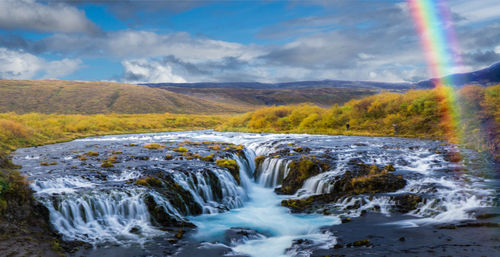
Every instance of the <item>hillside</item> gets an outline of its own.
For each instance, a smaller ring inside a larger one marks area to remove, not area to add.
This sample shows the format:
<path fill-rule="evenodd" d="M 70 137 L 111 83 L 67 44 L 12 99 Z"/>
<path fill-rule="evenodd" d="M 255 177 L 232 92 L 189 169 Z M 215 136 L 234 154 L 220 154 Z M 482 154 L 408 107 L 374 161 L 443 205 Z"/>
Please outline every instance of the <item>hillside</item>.
<path fill-rule="evenodd" d="M 106 82 L 82 82 L 55 80 L 41 80 L 37 81 L 25 80 L 0 80 L 0 112 L 15 112 L 19 114 L 32 112 L 45 113 L 72 114 L 126 113 L 192 113 L 196 114 L 201 113 L 205 114 L 220 113 L 237 113 L 247 111 L 248 107 L 235 106 L 187 96 L 164 90 L 129 84 Z"/>
<path fill-rule="evenodd" d="M 161 87 L 168 91 L 195 97 L 212 101 L 222 102 L 234 105 L 249 106 L 262 106 L 281 105 L 305 103 L 313 103 L 320 106 L 330 106 L 334 104 L 342 104 L 352 99 L 357 99 L 378 93 L 380 90 L 373 89 L 351 88 L 315 88 L 293 89 L 258 89 L 236 88 L 193 88 L 171 87 Z"/>
<path fill-rule="evenodd" d="M 141 84 L 151 87 L 171 87 L 194 88 L 226 88 L 233 89 L 237 88 L 254 89 L 297 89 L 320 88 L 355 88 L 388 89 L 408 89 L 415 85 L 415 84 L 403 82 L 399 83 L 368 81 L 329 80 L 322 80 L 318 81 L 301 81 L 277 83 L 244 82 L 210 82 L 188 83 L 147 83 Z"/>
<path fill-rule="evenodd" d="M 471 72 L 463 73 L 452 74 L 445 77 L 445 79 L 449 81 L 453 81 L 453 84 L 457 87 L 462 87 L 466 85 L 477 85 L 486 86 L 495 85 L 500 83 L 500 61 L 487 67 L 483 69 Z M 423 81 L 417 83 L 417 87 L 428 88 L 433 87 L 435 82 L 439 80 L 436 79 L 431 79 Z"/>

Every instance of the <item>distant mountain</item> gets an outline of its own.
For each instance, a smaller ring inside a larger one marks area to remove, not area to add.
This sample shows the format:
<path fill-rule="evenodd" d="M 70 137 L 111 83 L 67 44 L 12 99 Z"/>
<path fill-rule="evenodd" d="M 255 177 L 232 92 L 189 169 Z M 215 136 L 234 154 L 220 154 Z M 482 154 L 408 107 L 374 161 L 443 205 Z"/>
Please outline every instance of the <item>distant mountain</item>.
<path fill-rule="evenodd" d="M 145 83 L 140 85 L 158 88 L 165 87 L 194 88 L 217 88 L 260 89 L 302 89 L 325 88 L 353 88 L 376 89 L 410 89 L 415 84 L 402 82 L 400 83 L 378 82 L 368 81 L 355 81 L 333 80 L 322 80 L 320 81 L 301 81 L 295 82 L 273 83 L 247 82 L 210 82 L 188 83 Z"/>
<path fill-rule="evenodd" d="M 147 83 L 142 85 L 153 88 L 157 88 L 183 95 L 204 99 L 210 101 L 230 104 L 236 106 L 246 106 L 249 108 L 255 108 L 255 106 L 296 104 L 307 102 L 326 107 L 336 104 L 342 104 L 352 99 L 357 99 L 378 93 L 383 90 L 398 92 L 403 92 L 413 88 L 432 88 L 437 79 L 431 79 L 414 83 L 407 82 L 393 83 L 366 81 L 327 80 L 315 81 L 304 81 L 280 83 L 236 82 L 213 82 L 191 83 Z M 450 75 L 446 78 L 452 79 L 458 87 L 468 84 L 490 85 L 500 83 L 500 62 L 485 69 L 468 73 Z"/>
<path fill-rule="evenodd" d="M 312 81 L 304 81 L 277 83 L 243 82 L 211 82 L 189 83 L 146 83 L 140 84 L 156 88 L 169 87 L 198 89 L 219 88 L 244 89 L 303 89 L 326 88 L 380 89 L 397 90 L 407 90 L 413 88 L 432 88 L 437 79 L 431 79 L 414 83 L 410 82 L 403 82 L 395 83 L 385 82 L 363 81 L 330 80 Z M 467 73 L 454 74 L 444 77 L 453 81 L 455 86 L 460 87 L 471 84 L 486 86 L 500 83 L 500 61 L 484 69 Z"/>
<path fill-rule="evenodd" d="M 453 82 L 456 87 L 461 87 L 465 85 L 477 85 L 486 86 L 495 85 L 500 83 L 500 61 L 486 68 L 476 71 L 466 73 L 462 73 L 454 74 L 444 77 L 446 79 Z M 417 87 L 424 88 L 429 88 L 433 87 L 437 79 L 431 79 L 416 83 Z"/>

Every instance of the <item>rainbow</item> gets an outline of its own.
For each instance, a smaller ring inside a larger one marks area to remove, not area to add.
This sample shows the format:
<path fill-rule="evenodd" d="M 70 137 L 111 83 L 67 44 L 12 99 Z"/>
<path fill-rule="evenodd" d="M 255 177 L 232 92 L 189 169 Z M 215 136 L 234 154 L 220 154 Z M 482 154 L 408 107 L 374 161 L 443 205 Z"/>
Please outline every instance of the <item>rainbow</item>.
<path fill-rule="evenodd" d="M 415 22 L 428 65 L 431 76 L 436 79 L 435 86 L 437 92 L 439 105 L 439 111 L 441 118 L 441 125 L 445 131 L 445 135 L 449 142 L 456 143 L 460 143 L 462 137 L 459 130 L 460 120 L 460 109 L 457 103 L 456 94 L 456 90 L 453 82 L 445 76 L 455 72 L 457 68 L 461 67 L 461 61 L 458 52 L 458 44 L 454 32 L 450 12 L 443 0 L 408 0 L 409 9 Z"/>

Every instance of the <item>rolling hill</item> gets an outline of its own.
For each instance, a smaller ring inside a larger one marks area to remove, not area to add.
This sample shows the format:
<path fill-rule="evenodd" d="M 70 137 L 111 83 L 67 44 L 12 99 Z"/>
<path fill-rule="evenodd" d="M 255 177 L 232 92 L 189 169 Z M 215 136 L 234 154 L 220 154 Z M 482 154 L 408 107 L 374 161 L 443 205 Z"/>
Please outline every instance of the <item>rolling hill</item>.
<path fill-rule="evenodd" d="M 248 106 L 244 107 L 211 101 L 179 94 L 165 90 L 129 84 L 106 82 L 85 82 L 54 80 L 0 80 L 0 112 L 28 113 L 32 112 L 47 113 L 70 114 L 126 113 L 189 113 L 204 114 L 229 113 L 240 113 L 249 110 Z"/>
<path fill-rule="evenodd" d="M 253 107 L 258 106 L 285 105 L 289 104 L 312 103 L 324 107 L 328 107 L 335 104 L 342 104 L 352 99 L 357 99 L 380 92 L 378 89 L 354 88 L 308 88 L 262 89 L 234 88 L 194 88 L 172 87 L 159 87 L 168 91 L 213 101 L 228 103 L 233 105 Z"/>

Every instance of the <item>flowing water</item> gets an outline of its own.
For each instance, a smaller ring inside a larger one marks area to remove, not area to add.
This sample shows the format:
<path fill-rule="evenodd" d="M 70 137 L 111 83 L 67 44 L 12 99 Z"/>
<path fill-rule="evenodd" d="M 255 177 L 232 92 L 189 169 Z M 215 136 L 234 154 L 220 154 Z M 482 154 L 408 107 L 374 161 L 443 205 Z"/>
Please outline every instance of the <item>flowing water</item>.
<path fill-rule="evenodd" d="M 341 224 L 341 217 L 357 217 L 368 211 L 391 216 L 395 211 L 395 196 L 409 193 L 422 196 L 424 200 L 403 219 L 396 222 L 399 226 L 414 227 L 473 219 L 475 211 L 497 205 L 498 193 L 497 182 L 489 160 L 480 154 L 466 149 L 460 149 L 466 158 L 457 163 L 447 159 L 445 153 L 455 146 L 438 141 L 397 138 L 379 138 L 336 136 L 230 133 L 206 131 L 194 131 L 97 137 L 77 140 L 71 142 L 17 150 L 13 160 L 23 166 L 22 171 L 30 179 L 37 198 L 49 209 L 51 222 L 56 231 L 62 234 L 65 240 L 80 240 L 96 246 L 119 245 L 126 247 L 146 244 L 167 233 L 152 218 L 151 210 L 148 206 L 152 202 L 174 220 L 193 223 L 197 228 L 190 236 L 192 240 L 216 245 L 221 244 L 230 249 L 230 254 L 246 254 L 252 256 L 307 256 L 310 251 L 293 246 L 297 239 L 307 240 L 309 249 L 332 248 L 336 243 L 335 234 L 322 227 Z M 393 164 L 396 174 L 404 177 L 407 186 L 397 191 L 372 195 L 349 195 L 329 204 L 329 213 L 294 214 L 280 204 L 282 200 L 305 197 L 332 192 L 336 181 L 344 175 L 352 158 L 367 163 L 380 165 Z M 307 154 L 327 158 L 334 164 L 319 174 L 306 180 L 301 188 L 292 196 L 278 195 L 274 191 L 288 174 L 290 162 L 304 153 L 283 154 L 298 146 L 309 149 Z M 192 152 L 196 151 L 202 155 L 215 152 L 217 158 L 225 157 L 237 161 L 240 168 L 239 183 L 229 171 L 212 163 L 183 157 L 173 150 L 180 144 L 185 145 Z M 178 195 L 134 183 L 137 179 L 158 173 L 173 186 L 184 192 Z M 241 154 L 210 150 L 204 141 L 230 143 L 244 146 Z M 112 156 L 119 156 L 119 161 L 111 168 L 101 168 L 101 162 Z M 244 237 L 239 238 L 226 236 L 231 229 L 245 229 Z M 156 150 L 145 149 L 143 144 L 158 143 L 167 147 Z M 266 156 L 259 166 L 254 165 L 256 156 Z M 174 160 L 165 160 L 165 154 L 174 154 Z"/>

